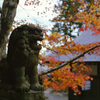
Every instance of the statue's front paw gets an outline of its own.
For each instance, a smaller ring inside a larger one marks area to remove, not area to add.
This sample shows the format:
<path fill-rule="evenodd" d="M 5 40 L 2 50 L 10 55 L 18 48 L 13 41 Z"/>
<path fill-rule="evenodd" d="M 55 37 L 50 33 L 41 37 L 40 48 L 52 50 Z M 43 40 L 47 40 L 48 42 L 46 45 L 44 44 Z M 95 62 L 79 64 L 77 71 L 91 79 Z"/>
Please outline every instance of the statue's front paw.
<path fill-rule="evenodd" d="M 30 86 L 30 90 L 31 89 L 35 91 L 43 91 L 44 89 L 44 87 L 42 85 L 38 84 L 34 84 Z"/>
<path fill-rule="evenodd" d="M 30 87 L 28 84 L 24 83 L 22 84 L 21 84 L 15 87 L 17 92 L 24 93 L 28 92 L 30 90 L 29 86 Z"/>

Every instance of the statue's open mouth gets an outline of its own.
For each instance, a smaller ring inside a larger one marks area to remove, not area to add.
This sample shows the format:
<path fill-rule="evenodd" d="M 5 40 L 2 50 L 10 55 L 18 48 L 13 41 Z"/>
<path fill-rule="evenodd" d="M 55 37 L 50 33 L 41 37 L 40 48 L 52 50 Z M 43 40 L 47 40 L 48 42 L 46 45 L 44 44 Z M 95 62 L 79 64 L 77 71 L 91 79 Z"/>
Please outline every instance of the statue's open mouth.
<path fill-rule="evenodd" d="M 34 34 L 36 33 L 30 34 L 29 35 L 29 41 L 32 45 L 31 46 L 32 49 L 41 49 L 41 42 L 43 39 L 43 33 L 41 32 L 42 33 Z M 33 46 L 33 44 L 34 44 L 34 45 Z"/>
<path fill-rule="evenodd" d="M 41 46 L 41 44 L 42 46 L 41 41 L 37 41 L 37 46 Z"/>

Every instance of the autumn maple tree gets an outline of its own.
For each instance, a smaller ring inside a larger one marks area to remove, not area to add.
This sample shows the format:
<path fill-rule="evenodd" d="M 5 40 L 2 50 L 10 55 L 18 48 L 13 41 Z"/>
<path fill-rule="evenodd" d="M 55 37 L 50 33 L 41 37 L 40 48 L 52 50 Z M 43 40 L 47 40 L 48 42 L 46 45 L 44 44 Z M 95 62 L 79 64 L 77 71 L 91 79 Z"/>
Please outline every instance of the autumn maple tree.
<path fill-rule="evenodd" d="M 52 35 L 48 36 L 46 34 L 44 41 L 47 40 L 48 40 L 48 44 L 46 46 L 45 42 L 43 42 L 43 46 L 47 48 L 47 50 L 51 50 L 52 53 L 59 55 L 58 57 L 52 56 L 44 57 L 41 61 L 49 67 L 49 69 L 47 72 L 43 72 L 43 73 L 39 75 L 45 75 L 43 74 L 51 73 L 52 77 L 44 76 L 44 84 L 46 87 L 53 88 L 56 90 L 60 90 L 60 89 L 64 90 L 67 86 L 72 88 L 74 90 L 75 94 L 78 93 L 78 94 L 82 93 L 78 90 L 78 86 L 79 86 L 84 88 L 86 83 L 85 80 L 92 80 L 94 79 L 86 74 L 87 72 L 91 72 L 91 68 L 87 67 L 83 61 L 83 58 L 81 58 L 85 53 L 92 54 L 93 52 L 92 48 L 93 50 L 96 46 L 95 53 L 95 54 L 99 54 L 100 52 L 99 50 L 100 42 L 98 43 L 86 44 L 88 45 L 75 44 L 71 37 L 68 37 L 68 34 L 61 35 L 61 33 L 60 33 L 54 32 Z M 56 9 L 60 10 L 60 17 L 52 19 L 54 20 L 52 21 L 57 22 L 61 24 L 71 23 L 73 22 L 73 24 L 77 23 L 82 24 L 82 27 L 79 27 L 81 32 L 82 31 L 87 30 L 87 28 L 88 28 L 93 31 L 94 31 L 93 35 L 97 35 L 100 34 L 99 23 L 100 7 L 99 9 L 100 3 L 100 1 L 94 0 L 88 1 L 90 0 L 67 0 L 69 1 L 64 0 L 62 6 L 61 4 L 60 8 L 56 7 Z M 77 54 L 78 56 L 68 61 L 65 60 L 64 62 L 59 61 L 59 56 L 61 55 L 65 55 L 67 56 L 69 54 Z M 58 27 L 60 30 L 58 29 L 58 32 L 62 32 L 61 31 L 61 27 L 65 29 L 68 28 L 68 25 L 59 25 Z M 80 64 L 75 63 L 76 58 L 77 59 L 80 58 L 79 60 Z M 70 13 L 73 12 L 72 9 L 73 8 L 74 9 L 74 13 Z M 78 7 L 73 5 L 78 4 Z M 66 5 L 70 6 L 70 8 L 69 9 Z M 74 72 L 71 71 L 72 67 Z M 72 4 L 72 8 L 71 7 Z M 48 81 L 49 79 L 49 83 Z M 56 24 L 57 26 L 57 23 Z M 64 33 L 64 30 L 63 31 Z M 74 73 L 75 72 L 77 73 Z"/>
<path fill-rule="evenodd" d="M 71 87 L 74 91 L 76 93 L 80 94 L 80 91 L 78 90 L 78 86 L 83 87 L 85 87 L 86 82 L 84 81 L 87 80 L 94 80 L 84 72 L 89 72 L 92 70 L 91 69 L 85 66 L 82 57 L 87 53 L 92 54 L 94 50 L 96 54 L 100 53 L 99 49 L 100 45 L 100 43 L 95 43 L 84 45 L 74 43 L 73 39 L 66 33 L 64 34 L 60 34 L 59 32 L 55 32 L 50 35 L 48 35 L 46 31 L 43 28 L 44 35 L 44 39 L 41 44 L 42 44 L 43 47 L 52 52 L 50 53 L 55 53 L 60 56 L 61 55 L 75 54 L 76 52 L 77 56 L 72 59 L 69 59 L 67 62 L 66 59 L 62 63 L 57 57 L 53 56 L 48 56 L 48 57 L 43 54 L 40 54 L 39 58 L 39 62 L 40 64 L 48 66 L 48 70 L 44 71 L 45 72 L 40 72 L 39 76 L 43 78 L 43 83 L 45 88 L 52 88 L 56 90 L 65 90 L 66 87 Z M 58 10 L 62 18 L 64 17 L 64 19 L 53 19 L 53 21 L 63 23 L 72 23 L 76 24 L 77 23 L 82 23 L 82 27 L 79 27 L 81 31 L 87 30 L 87 28 L 92 29 L 90 30 L 94 31 L 94 35 L 96 35 L 100 34 L 100 29 L 99 25 L 100 17 L 99 19 L 100 13 L 100 0 L 68 0 L 68 3 L 66 0 L 62 0 L 62 5 L 57 7 L 56 5 L 54 9 Z M 1 15 L 0 24 L 0 59 L 2 59 L 4 55 L 3 56 L 3 51 L 5 50 L 7 42 L 8 42 L 8 36 L 11 30 L 15 15 L 16 15 L 16 11 L 19 0 L 4 0 L 2 9 L 0 11 Z M 34 5 L 38 6 L 41 1 L 42 0 L 26 0 L 25 4 L 26 6 L 30 5 Z M 74 61 L 77 59 L 81 62 L 83 63 L 78 64 Z M 73 68 L 74 71 L 76 71 L 76 73 L 72 72 L 71 68 Z M 66 27 L 64 24 L 64 29 L 68 28 L 68 24 Z M 72 8 L 69 7 L 72 5 Z M 68 9 L 67 7 L 66 5 L 68 5 Z M 38 27 L 40 27 L 39 24 Z M 79 70 L 76 69 L 79 68 Z M 78 7 L 75 6 L 77 5 Z M 74 15 L 73 13 L 74 10 Z M 63 33 L 65 32 L 64 30 Z"/>

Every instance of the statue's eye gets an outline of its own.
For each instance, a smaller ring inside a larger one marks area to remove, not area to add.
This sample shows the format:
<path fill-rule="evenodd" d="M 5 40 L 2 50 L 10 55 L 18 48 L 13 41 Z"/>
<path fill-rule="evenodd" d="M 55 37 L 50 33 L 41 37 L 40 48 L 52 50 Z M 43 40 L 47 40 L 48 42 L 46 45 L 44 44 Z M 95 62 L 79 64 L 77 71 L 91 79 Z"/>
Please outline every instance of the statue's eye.
<path fill-rule="evenodd" d="M 42 31 L 42 29 L 38 28 L 37 26 L 35 30 L 36 31 L 39 33 L 43 32 Z"/>

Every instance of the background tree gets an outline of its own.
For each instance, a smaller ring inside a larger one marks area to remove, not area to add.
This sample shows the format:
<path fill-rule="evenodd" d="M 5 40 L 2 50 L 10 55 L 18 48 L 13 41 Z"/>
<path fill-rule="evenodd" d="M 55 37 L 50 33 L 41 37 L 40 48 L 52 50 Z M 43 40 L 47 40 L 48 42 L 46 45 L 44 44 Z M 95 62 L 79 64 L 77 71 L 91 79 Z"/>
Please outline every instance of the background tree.
<path fill-rule="evenodd" d="M 57 5 L 59 6 L 55 5 L 55 11 L 59 13 L 57 17 L 55 17 L 52 21 L 55 23 L 53 29 L 52 27 L 52 32 L 57 32 L 62 33 L 71 37 L 75 38 L 76 37 L 74 32 L 74 34 L 72 33 L 76 30 L 74 29 L 77 29 L 77 34 L 76 35 L 80 34 L 79 33 L 79 29 L 82 25 L 82 23 L 81 22 L 77 22 L 76 19 L 72 20 L 71 17 L 75 16 L 77 12 L 81 12 L 79 10 L 80 2 L 79 4 L 78 0 L 74 1 L 75 0 L 59 0 L 59 5 Z"/>

